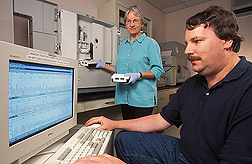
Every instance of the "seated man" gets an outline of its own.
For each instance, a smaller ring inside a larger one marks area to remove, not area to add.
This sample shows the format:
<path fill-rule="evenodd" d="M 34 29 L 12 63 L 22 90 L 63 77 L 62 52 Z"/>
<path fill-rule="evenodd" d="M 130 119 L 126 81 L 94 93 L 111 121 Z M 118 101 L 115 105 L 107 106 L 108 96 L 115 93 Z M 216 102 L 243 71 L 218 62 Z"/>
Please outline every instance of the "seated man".
<path fill-rule="evenodd" d="M 76 163 L 80 163 L 84 161 L 94 162 L 99 160 L 109 163 L 167 163 L 171 164 L 186 163 L 202 164 L 229 163 L 252 163 L 252 65 L 245 57 L 239 57 L 237 53 L 239 51 L 242 38 L 238 33 L 239 28 L 236 17 L 233 13 L 221 7 L 215 6 L 211 6 L 193 16 L 186 21 L 185 41 L 187 45 L 185 53 L 192 64 L 192 69 L 198 74 L 186 80 L 168 105 L 164 107 L 160 114 L 152 115 L 130 120 L 113 121 L 104 117 L 98 117 L 92 118 L 86 122 L 86 126 L 96 123 L 101 123 L 100 129 L 112 130 L 117 128 L 124 130 L 117 135 L 115 144 L 118 158 L 107 155 L 97 156 L 90 156 L 77 160 Z M 180 139 L 174 137 L 149 132 L 161 131 L 173 125 L 182 126 Z"/>

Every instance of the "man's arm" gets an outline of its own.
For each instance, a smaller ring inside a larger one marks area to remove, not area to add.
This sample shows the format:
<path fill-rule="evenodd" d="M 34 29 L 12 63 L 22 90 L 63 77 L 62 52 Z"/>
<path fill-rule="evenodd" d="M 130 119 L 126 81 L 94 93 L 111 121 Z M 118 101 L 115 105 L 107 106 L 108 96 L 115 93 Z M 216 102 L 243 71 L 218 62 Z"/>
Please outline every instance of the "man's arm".
<path fill-rule="evenodd" d="M 164 130 L 172 125 L 165 120 L 163 118 L 160 114 L 154 114 L 156 115 L 151 115 L 135 119 L 130 120 L 126 120 L 114 121 L 102 116 L 100 117 L 96 117 L 92 118 L 85 123 L 86 126 L 89 126 L 96 123 L 100 123 L 101 125 L 98 129 L 108 130 L 119 129 L 129 131 L 148 132 L 152 132 Z"/>
<path fill-rule="evenodd" d="M 229 126 L 226 131 L 226 138 L 224 146 L 221 148 L 219 156 L 220 160 L 220 164 L 235 163 L 252 163 L 252 101 L 251 103 L 252 90 L 251 85 L 250 87 L 242 97 L 242 101 L 239 101 L 239 106 L 235 114 L 229 124 Z"/>

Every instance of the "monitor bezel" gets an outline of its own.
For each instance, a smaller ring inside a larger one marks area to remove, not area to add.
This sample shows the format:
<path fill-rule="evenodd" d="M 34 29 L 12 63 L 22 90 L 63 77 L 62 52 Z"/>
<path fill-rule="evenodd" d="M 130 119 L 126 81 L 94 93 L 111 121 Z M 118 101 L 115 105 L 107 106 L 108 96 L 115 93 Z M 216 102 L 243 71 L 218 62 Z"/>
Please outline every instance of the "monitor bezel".
<path fill-rule="evenodd" d="M 77 60 L 65 58 L 61 56 L 42 51 L 20 46 L 13 44 L 0 41 L 0 73 L 3 78 L 0 78 L 1 92 L 1 96 L 0 100 L 1 108 L 0 113 L 1 117 L 0 121 L 1 137 L 0 143 L 1 163 L 9 163 L 16 162 L 20 163 L 25 161 L 37 153 L 49 146 L 63 137 L 69 133 L 69 130 L 77 124 L 77 97 L 78 65 Z M 10 147 L 9 144 L 9 98 L 8 94 L 9 90 L 9 60 L 16 60 L 24 62 L 30 62 L 39 64 L 52 65 L 56 65 L 64 67 L 69 67 L 74 69 L 74 85 L 73 108 L 74 112 L 72 118 L 67 120 L 31 137 L 20 142 Z M 64 62 L 55 63 L 51 60 L 37 60 L 31 57 L 31 54 L 40 55 L 46 58 L 54 59 L 54 58 L 62 60 Z"/>

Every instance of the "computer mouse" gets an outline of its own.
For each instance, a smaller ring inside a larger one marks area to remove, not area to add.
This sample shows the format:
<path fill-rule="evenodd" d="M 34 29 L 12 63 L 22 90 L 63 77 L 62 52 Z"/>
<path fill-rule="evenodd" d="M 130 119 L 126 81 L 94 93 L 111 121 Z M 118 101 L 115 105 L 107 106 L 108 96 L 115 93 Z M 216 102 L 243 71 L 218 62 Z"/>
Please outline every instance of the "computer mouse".
<path fill-rule="evenodd" d="M 101 126 L 101 124 L 93 124 L 87 127 L 93 128 L 97 128 Z"/>

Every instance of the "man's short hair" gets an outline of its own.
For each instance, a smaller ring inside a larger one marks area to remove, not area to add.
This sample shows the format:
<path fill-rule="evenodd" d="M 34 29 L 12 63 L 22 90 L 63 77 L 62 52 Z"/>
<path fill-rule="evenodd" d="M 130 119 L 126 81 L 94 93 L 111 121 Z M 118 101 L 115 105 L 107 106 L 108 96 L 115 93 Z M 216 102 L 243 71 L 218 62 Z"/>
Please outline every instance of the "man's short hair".
<path fill-rule="evenodd" d="M 214 31 L 217 37 L 222 40 L 233 40 L 233 43 L 230 49 L 231 50 L 237 53 L 240 49 L 241 42 L 243 41 L 243 37 L 238 33 L 239 28 L 237 19 L 234 13 L 225 9 L 225 8 L 218 6 L 210 6 L 205 10 L 196 14 L 193 16 L 187 19 L 186 23 L 186 27 L 188 30 L 192 30 L 199 26 L 203 24 L 205 28 L 209 27 L 214 29 Z"/>

